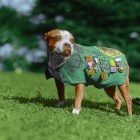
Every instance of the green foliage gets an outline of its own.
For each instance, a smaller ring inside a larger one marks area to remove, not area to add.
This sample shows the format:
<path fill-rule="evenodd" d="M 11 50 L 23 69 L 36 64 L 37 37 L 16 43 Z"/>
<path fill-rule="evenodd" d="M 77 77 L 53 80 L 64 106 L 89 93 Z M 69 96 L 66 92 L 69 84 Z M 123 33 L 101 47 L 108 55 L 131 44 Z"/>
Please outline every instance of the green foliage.
<path fill-rule="evenodd" d="M 62 0 L 58 2 L 49 0 L 45 2 L 37 0 L 37 5 L 34 9 L 33 13 L 34 15 L 37 11 L 43 13 L 47 16 L 47 22 L 44 26 L 45 32 L 58 28 L 64 30 L 68 30 L 72 33 L 75 38 L 75 42 L 79 44 L 90 46 L 95 45 L 101 45 L 107 47 L 113 48 L 118 50 L 125 54 L 129 63 L 131 72 L 130 73 L 130 80 L 136 81 L 140 81 L 140 76 L 136 76 L 135 72 L 140 70 L 140 62 L 139 64 L 140 57 L 140 51 L 139 47 L 140 41 L 140 37 L 134 39 L 130 38 L 130 34 L 135 31 L 140 32 L 139 21 L 139 13 L 140 3 L 135 0 L 133 1 L 129 0 L 125 1 L 107 0 L 91 0 L 83 1 L 76 0 L 68 1 Z M 64 15 L 64 22 L 60 23 L 55 23 L 54 19 L 56 15 Z"/>
<path fill-rule="evenodd" d="M 140 31 L 139 24 L 138 20 L 139 14 L 140 3 L 135 0 L 133 1 L 128 0 L 126 1 L 104 0 L 89 0 L 85 1 L 73 0 L 71 2 L 63 0 L 59 2 L 49 0 L 45 2 L 43 1 L 38 1 L 37 4 L 36 8 L 34 9 L 33 14 L 38 10 L 43 13 L 47 16 L 47 22 L 45 25 L 45 32 L 47 32 L 51 30 L 56 28 L 68 30 L 74 35 L 76 42 L 77 43 L 89 46 L 90 45 L 98 45 L 98 41 L 101 40 L 101 41 L 100 45 L 108 47 L 114 47 L 115 44 L 122 52 L 126 54 L 129 64 L 134 66 L 136 67 L 140 67 L 138 63 L 140 50 L 139 49 L 140 38 L 132 39 L 128 36 L 133 32 L 135 31 L 139 32 Z M 63 23 L 59 23 L 53 24 L 55 23 L 54 18 L 57 15 L 63 15 L 64 17 L 64 21 Z M 132 49 L 136 49 L 138 58 L 133 55 L 128 54 L 131 53 Z M 131 57 L 133 57 L 133 61 L 130 61 Z M 39 9 L 39 7 L 43 7 L 40 10 Z M 132 62 L 135 61 L 137 62 Z"/>
<path fill-rule="evenodd" d="M 139 64 L 140 56 L 140 46 L 139 48 L 140 41 L 140 37 L 134 39 L 130 38 L 130 34 L 135 31 L 140 32 L 139 21 L 140 12 L 139 14 L 140 3 L 136 0 L 131 1 L 131 0 L 122 1 L 120 0 L 85 0 L 87 1 L 81 0 L 82 1 L 76 0 L 67 1 L 63 0 L 59 1 L 53 0 L 49 0 L 45 1 L 37 0 L 36 2 L 36 6 L 33 10 L 31 16 L 27 17 L 18 17 L 16 12 L 6 8 L 1 8 L 0 11 L 1 28 L 0 31 L 0 45 L 8 42 L 13 45 L 16 51 L 21 45 L 28 46 L 30 49 L 37 48 L 37 40 L 36 36 L 57 28 L 63 30 L 67 30 L 71 32 L 75 38 L 75 42 L 86 46 L 90 46 L 95 45 L 108 47 L 116 49 L 127 55 L 126 56 L 129 64 L 132 69 L 130 73 L 130 80 L 140 81 L 140 77 L 135 76 L 136 70 L 140 70 L 140 62 Z M 43 13 L 47 18 L 47 22 L 44 24 L 42 23 L 38 25 L 33 25 L 29 22 L 29 18 L 37 14 Z M 61 23 L 56 23 L 54 17 L 58 15 L 62 15 L 64 17 L 64 21 Z M 30 65 L 27 69 L 34 71 L 34 66 Z M 13 63 L 14 62 L 19 60 L 12 59 Z"/>
<path fill-rule="evenodd" d="M 36 74 L 24 72 L 22 74 L 10 73 L 5 73 L 1 72 L 0 75 L 0 81 L 1 85 L 0 92 L 0 118 L 1 122 L 0 129 L 1 134 L 0 137 L 1 140 L 41 140 L 56 140 L 54 139 L 61 140 L 65 139 L 70 140 L 75 140 L 79 139 L 82 140 L 89 139 L 107 140 L 118 139 L 129 140 L 133 139 L 138 140 L 140 136 L 139 124 L 138 121 L 140 116 L 139 111 L 140 107 L 133 102 L 132 106 L 133 116 L 128 118 L 127 113 L 127 108 L 123 99 L 122 104 L 120 112 L 116 114 L 114 113 L 115 105 L 114 101 L 108 97 L 102 89 L 97 89 L 92 86 L 86 87 L 84 96 L 81 107 L 81 111 L 79 115 L 74 115 L 70 112 L 72 111 L 75 97 L 75 91 L 74 87 L 70 86 L 66 86 L 66 100 L 64 106 L 57 108 L 55 106 L 57 103 L 58 99 L 56 87 L 53 79 L 47 81 L 44 76 L 44 74 Z M 140 88 L 139 84 L 135 83 L 130 83 L 130 93 L 132 98 L 139 97 L 139 92 Z"/>
<path fill-rule="evenodd" d="M 22 70 L 26 71 L 30 70 L 30 67 L 32 67 L 31 63 L 27 62 L 27 61 L 24 55 L 24 57 L 18 57 L 16 53 L 18 48 L 22 46 L 28 46 L 30 50 L 38 47 L 37 44 L 38 43 L 37 38 L 37 32 L 36 34 L 30 29 L 33 29 L 34 26 L 28 22 L 28 17 L 18 17 L 16 11 L 11 10 L 5 7 L 0 9 L 0 21 L 1 19 L 0 26 L 1 26 L 0 31 L 0 36 L 1 40 L 0 41 L 0 45 L 2 45 L 6 43 L 10 43 L 13 47 L 13 51 L 10 56 L 5 59 L 1 59 L 0 61 L 4 63 L 5 67 L 5 71 L 13 71 L 17 68 L 21 68 Z M 44 68 L 43 71 L 41 69 L 41 73 L 45 71 Z"/>

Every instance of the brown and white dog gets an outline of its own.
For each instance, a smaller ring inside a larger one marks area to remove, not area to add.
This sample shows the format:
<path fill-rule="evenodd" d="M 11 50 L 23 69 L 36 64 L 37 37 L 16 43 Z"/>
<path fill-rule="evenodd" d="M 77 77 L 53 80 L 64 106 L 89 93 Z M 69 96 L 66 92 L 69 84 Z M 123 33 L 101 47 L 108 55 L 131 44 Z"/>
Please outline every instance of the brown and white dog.
<path fill-rule="evenodd" d="M 63 56 L 64 59 L 68 59 L 68 58 L 73 52 L 74 36 L 73 38 L 72 34 L 68 31 L 56 29 L 44 34 L 45 35 L 45 39 L 47 43 L 47 46 L 49 50 L 49 61 L 51 62 L 50 65 L 52 64 L 52 67 L 54 67 L 54 69 L 62 65 L 57 61 L 59 61 L 59 57 Z M 129 93 L 129 66 L 127 62 L 126 66 L 127 70 L 126 71 L 126 82 L 122 85 L 118 86 L 118 88 L 126 103 L 128 110 L 128 115 L 132 115 L 132 99 Z M 84 83 L 80 83 L 76 85 L 75 88 L 76 93 L 75 100 L 74 108 L 72 112 L 74 114 L 79 114 L 79 112 L 81 109 L 81 103 L 83 98 L 84 92 Z M 105 92 L 107 93 L 107 95 L 113 99 L 116 105 L 115 111 L 119 111 L 121 106 L 122 100 L 120 96 L 117 92 L 116 90 L 116 86 L 114 86 L 110 87 L 104 88 Z M 59 99 L 57 106 L 63 105 L 64 104 L 65 94 L 65 88 L 63 83 L 56 78 L 54 77 L 58 93 Z"/>

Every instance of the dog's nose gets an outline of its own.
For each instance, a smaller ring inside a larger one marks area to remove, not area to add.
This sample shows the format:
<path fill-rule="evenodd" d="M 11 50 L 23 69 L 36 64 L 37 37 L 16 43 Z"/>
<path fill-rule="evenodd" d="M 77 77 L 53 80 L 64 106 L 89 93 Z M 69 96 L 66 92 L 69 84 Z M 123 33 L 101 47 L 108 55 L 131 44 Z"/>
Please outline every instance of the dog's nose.
<path fill-rule="evenodd" d="M 70 45 L 70 43 L 64 43 L 64 46 L 69 47 Z"/>

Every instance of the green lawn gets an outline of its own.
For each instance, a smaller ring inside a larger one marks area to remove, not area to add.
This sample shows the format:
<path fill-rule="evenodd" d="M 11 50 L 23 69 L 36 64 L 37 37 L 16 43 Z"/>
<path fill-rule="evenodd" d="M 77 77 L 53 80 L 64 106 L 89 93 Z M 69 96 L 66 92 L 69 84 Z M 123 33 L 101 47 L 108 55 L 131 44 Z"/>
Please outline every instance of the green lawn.
<path fill-rule="evenodd" d="M 136 105 L 133 100 L 133 116 L 128 118 L 127 113 L 127 108 L 125 104 L 124 99 L 123 100 L 120 112 L 116 114 L 114 113 L 115 105 L 112 99 L 108 97 L 102 89 L 97 89 L 92 86 L 86 87 L 84 96 L 81 108 L 82 109 L 79 115 L 74 115 L 70 112 L 72 111 L 75 97 L 75 91 L 74 87 L 70 86 L 66 86 L 66 100 L 64 106 L 59 108 L 55 107 L 58 97 L 55 85 L 53 79 L 46 80 L 44 74 L 36 74 L 24 72 L 22 74 L 10 73 L 5 73 L 1 72 L 0 75 L 0 140 L 91 140 L 140 140 L 140 106 Z M 140 97 L 140 83 L 130 83 L 130 93 L 132 98 Z"/>

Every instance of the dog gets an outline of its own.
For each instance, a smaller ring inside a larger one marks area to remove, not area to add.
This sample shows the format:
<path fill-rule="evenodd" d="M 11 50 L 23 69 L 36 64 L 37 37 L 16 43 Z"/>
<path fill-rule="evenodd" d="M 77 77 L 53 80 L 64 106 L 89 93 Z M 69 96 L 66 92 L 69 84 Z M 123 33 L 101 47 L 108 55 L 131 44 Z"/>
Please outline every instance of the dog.
<path fill-rule="evenodd" d="M 116 90 L 116 86 L 117 86 L 126 103 L 128 110 L 127 115 L 132 115 L 132 99 L 129 93 L 129 66 L 126 58 L 124 54 L 114 49 L 98 46 L 83 46 L 75 43 L 73 35 L 69 31 L 56 29 L 44 34 L 44 36 L 47 46 L 47 62 L 46 69 L 45 73 L 46 79 L 54 78 L 58 93 L 59 100 L 58 101 L 57 107 L 64 104 L 65 98 L 65 85 L 70 85 L 75 86 L 75 99 L 74 108 L 72 111 L 73 114 L 79 114 L 84 93 L 84 87 L 89 85 L 93 85 L 97 88 L 103 88 L 109 97 L 113 99 L 116 105 L 115 111 L 119 111 L 121 107 L 122 99 Z"/>

